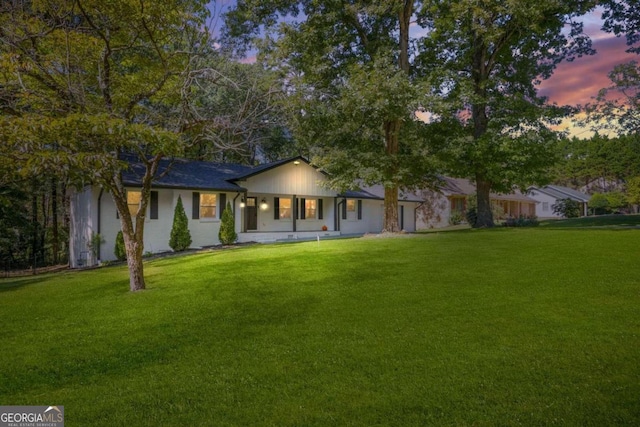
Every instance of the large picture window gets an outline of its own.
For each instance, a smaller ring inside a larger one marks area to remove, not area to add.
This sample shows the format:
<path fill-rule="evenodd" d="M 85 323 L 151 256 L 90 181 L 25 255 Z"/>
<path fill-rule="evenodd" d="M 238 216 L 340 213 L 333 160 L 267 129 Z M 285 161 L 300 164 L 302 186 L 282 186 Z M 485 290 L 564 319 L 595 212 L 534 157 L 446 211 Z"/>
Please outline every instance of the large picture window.
<path fill-rule="evenodd" d="M 200 218 L 216 218 L 216 203 L 217 199 L 216 194 L 206 193 L 200 193 Z"/>

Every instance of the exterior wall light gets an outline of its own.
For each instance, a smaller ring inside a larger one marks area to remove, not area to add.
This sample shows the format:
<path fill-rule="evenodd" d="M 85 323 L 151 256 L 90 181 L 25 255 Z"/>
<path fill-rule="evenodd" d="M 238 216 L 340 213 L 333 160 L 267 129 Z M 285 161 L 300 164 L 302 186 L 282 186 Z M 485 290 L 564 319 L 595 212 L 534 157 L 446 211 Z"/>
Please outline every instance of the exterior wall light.
<path fill-rule="evenodd" d="M 240 208 L 244 208 L 246 206 L 245 199 L 246 198 L 242 197 L 240 203 Z"/>
<path fill-rule="evenodd" d="M 265 198 L 262 198 L 261 202 L 260 207 L 262 210 L 266 210 L 268 207 L 267 202 Z"/>

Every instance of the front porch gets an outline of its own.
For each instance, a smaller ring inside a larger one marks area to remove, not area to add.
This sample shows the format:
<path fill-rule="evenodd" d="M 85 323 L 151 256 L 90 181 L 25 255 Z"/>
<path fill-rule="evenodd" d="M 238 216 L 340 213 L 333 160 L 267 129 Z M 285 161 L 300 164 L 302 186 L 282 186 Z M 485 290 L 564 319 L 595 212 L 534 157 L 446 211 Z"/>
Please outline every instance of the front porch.
<path fill-rule="evenodd" d="M 280 241 L 311 240 L 319 238 L 334 238 L 341 235 L 340 231 L 291 231 L 271 232 L 250 231 L 238 233 L 238 242 L 241 243 L 253 242 L 264 243 L 270 243 Z"/>

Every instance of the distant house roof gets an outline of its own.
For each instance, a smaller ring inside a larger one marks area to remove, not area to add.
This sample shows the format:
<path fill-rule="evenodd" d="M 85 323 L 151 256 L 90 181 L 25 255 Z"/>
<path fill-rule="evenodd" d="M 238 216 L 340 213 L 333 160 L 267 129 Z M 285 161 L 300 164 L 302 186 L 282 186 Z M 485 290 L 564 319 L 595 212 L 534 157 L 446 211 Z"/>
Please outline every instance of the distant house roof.
<path fill-rule="evenodd" d="M 384 200 L 384 187 L 381 185 L 375 185 L 371 186 L 362 186 L 360 189 L 343 192 L 338 196 L 349 198 L 365 199 Z M 413 193 L 400 190 L 399 201 L 418 202 L 422 202 L 424 199 Z"/>
<path fill-rule="evenodd" d="M 476 194 L 476 187 L 474 183 L 467 179 L 447 177 L 441 177 L 439 189 L 440 192 L 447 196 L 466 196 Z M 534 203 L 537 201 L 516 190 L 509 194 L 490 193 L 490 199 L 502 200 L 519 201 L 525 202 Z"/>
<path fill-rule="evenodd" d="M 584 203 L 588 202 L 590 200 L 590 196 L 581 192 L 565 187 L 553 185 L 548 185 L 543 187 L 534 187 L 536 186 L 529 187 L 528 192 L 537 191 L 541 193 L 546 194 L 557 199 L 562 199 L 569 198 L 576 201 Z"/>

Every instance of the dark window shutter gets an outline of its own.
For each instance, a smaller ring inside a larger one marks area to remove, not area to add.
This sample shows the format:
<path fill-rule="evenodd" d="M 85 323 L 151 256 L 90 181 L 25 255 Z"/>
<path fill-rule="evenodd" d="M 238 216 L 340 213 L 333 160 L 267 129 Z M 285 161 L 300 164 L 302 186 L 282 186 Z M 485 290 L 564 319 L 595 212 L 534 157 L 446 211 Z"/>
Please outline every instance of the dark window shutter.
<path fill-rule="evenodd" d="M 318 199 L 317 205 L 318 215 L 318 219 L 323 219 L 323 199 Z"/>
<path fill-rule="evenodd" d="M 346 199 L 344 199 L 342 205 L 342 219 L 346 220 L 347 218 L 347 203 Z"/>
<path fill-rule="evenodd" d="M 274 197 L 274 220 L 279 220 L 279 197 Z"/>
<path fill-rule="evenodd" d="M 306 200 L 305 198 L 301 198 L 300 201 L 300 219 L 306 219 Z"/>
<path fill-rule="evenodd" d="M 362 219 L 362 200 L 358 200 L 357 203 L 357 219 L 360 220 Z"/>
<path fill-rule="evenodd" d="M 200 193 L 198 192 L 193 192 L 192 205 L 192 219 L 199 219 L 200 199 Z"/>
<path fill-rule="evenodd" d="M 219 199 L 219 205 L 217 208 L 219 213 L 219 217 L 221 220 L 224 209 L 226 209 L 226 193 L 221 193 Z"/>
<path fill-rule="evenodd" d="M 400 224 L 400 229 L 403 230 L 404 228 L 404 206 L 402 205 L 400 205 Z"/>
<path fill-rule="evenodd" d="M 150 219 L 158 219 L 158 192 L 156 191 L 151 191 L 150 196 Z"/>

